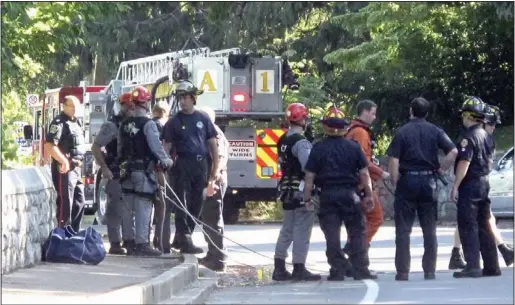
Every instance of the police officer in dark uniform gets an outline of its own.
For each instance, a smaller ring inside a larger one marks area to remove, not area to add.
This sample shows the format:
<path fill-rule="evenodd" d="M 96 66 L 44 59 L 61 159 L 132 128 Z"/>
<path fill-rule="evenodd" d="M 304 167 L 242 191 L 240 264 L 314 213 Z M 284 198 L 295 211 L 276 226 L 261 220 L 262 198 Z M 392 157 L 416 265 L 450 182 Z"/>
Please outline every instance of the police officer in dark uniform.
<path fill-rule="evenodd" d="M 134 254 L 140 256 L 157 256 L 162 255 L 160 251 L 150 246 L 150 228 L 153 205 L 156 199 L 158 188 L 158 183 L 155 170 L 158 167 L 165 170 L 173 165 L 172 161 L 163 149 L 155 122 L 148 117 L 150 102 L 150 92 L 145 88 L 140 86 L 135 88 L 132 93 L 132 101 L 135 106 L 133 115 L 123 121 L 119 129 L 118 144 L 118 156 L 120 160 L 120 179 L 123 194 L 129 213 L 133 213 L 135 218 L 135 247 Z"/>
<path fill-rule="evenodd" d="M 341 245 L 340 231 L 343 220 L 350 239 L 350 260 L 352 264 L 354 280 L 378 278 L 368 270 L 368 252 L 366 239 L 364 217 L 359 198 L 355 191 L 359 183 L 365 186 L 365 197 L 361 202 L 369 209 L 373 206 L 371 181 L 368 170 L 368 163 L 358 143 L 342 138 L 348 123 L 344 118 L 343 113 L 335 107 L 331 107 L 322 121 L 324 133 L 328 136 L 314 145 L 305 168 L 305 184 L 303 200 L 307 206 L 313 204 L 312 192 L 315 184 L 321 189 L 320 197 L 319 218 L 321 228 L 325 235 L 327 248 L 326 254 L 330 268 L 329 281 L 344 281 L 346 271 L 349 267 L 349 263 L 343 253 Z"/>
<path fill-rule="evenodd" d="M 85 145 L 84 132 L 81 125 L 75 116 L 76 109 L 81 106 L 80 101 L 74 96 L 65 96 L 63 103 L 63 111 L 51 122 L 49 130 L 46 136 L 45 150 L 49 153 L 52 158 L 51 169 L 53 183 L 58 195 L 57 200 L 57 209 L 56 213 L 58 221 L 58 226 L 63 227 L 70 224 L 77 233 L 80 227 L 84 211 L 85 196 L 84 198 L 84 186 L 82 180 L 82 162 L 85 151 L 84 143 Z"/>
<path fill-rule="evenodd" d="M 174 190 L 191 215 L 198 218 L 201 212 L 205 193 L 209 183 L 214 183 L 220 179 L 221 171 L 219 167 L 218 148 L 216 139 L 217 135 L 214 125 L 207 115 L 195 110 L 196 97 L 204 92 L 198 89 L 189 81 L 182 81 L 176 86 L 175 95 L 179 102 L 181 110 L 167 121 L 164 127 L 163 133 L 164 145 L 167 152 L 172 149 L 177 156 L 176 164 L 171 171 L 171 180 L 174 180 Z M 195 221 L 182 210 L 177 209 L 175 213 L 175 224 L 176 230 L 172 247 L 180 249 L 182 253 L 191 253 L 198 254 L 204 251 L 194 245 L 191 236 L 195 227 Z M 208 154 L 214 156 L 211 168 L 208 168 Z"/>
<path fill-rule="evenodd" d="M 113 108 L 114 114 L 112 119 L 102 124 L 101 128 L 92 145 L 92 152 L 96 162 L 100 166 L 102 174 L 102 179 L 108 180 L 105 187 L 107 198 L 106 214 L 107 222 L 107 232 L 110 245 L 109 254 L 115 254 L 122 255 L 127 253 L 132 255 L 133 247 L 128 248 L 128 245 L 135 245 L 134 238 L 134 223 L 132 215 L 126 214 L 127 210 L 122 195 L 122 190 L 120 182 L 120 169 L 117 155 L 118 143 L 117 139 L 119 130 L 122 120 L 132 115 L 133 107 L 131 100 L 131 93 L 127 92 L 120 95 L 119 100 L 115 103 Z M 120 236 L 120 227 L 129 227 L 122 230 L 124 235 Z M 106 152 L 105 157 L 101 150 L 103 146 Z M 122 236 L 124 241 L 123 247 L 121 243 Z"/>
<path fill-rule="evenodd" d="M 404 281 L 408 280 L 411 259 L 410 254 L 410 236 L 416 214 L 418 216 L 423 233 L 424 243 L 424 254 L 422 262 L 425 279 L 435 279 L 437 252 L 437 240 L 436 231 L 438 207 L 436 188 L 438 176 L 450 167 L 456 158 L 457 151 L 453 143 L 443 130 L 426 121 L 430 106 L 429 102 L 420 96 L 412 100 L 410 107 L 410 121 L 401 127 L 396 133 L 388 149 L 387 153 L 390 158 L 389 166 L 392 182 L 396 187 L 394 204 L 396 235 L 396 249 L 395 262 L 397 273 L 395 279 L 399 281 Z M 440 148 L 446 155 L 441 165 L 438 159 L 438 152 Z"/>
<path fill-rule="evenodd" d="M 493 153 L 489 136 L 482 126 L 485 119 L 485 110 L 486 104 L 480 99 L 476 97 L 467 97 L 461 108 L 463 124 L 466 129 L 460 136 L 458 142 L 459 150 L 455 166 L 455 180 L 450 196 L 452 201 L 457 202 L 458 228 L 465 259 L 467 265 L 463 270 L 454 273 L 454 278 L 480 277 L 485 276 L 496 276 L 501 275 L 495 241 L 489 222 L 491 216 L 488 174 L 490 173 L 491 165 L 490 159 Z M 480 269 L 480 256 L 483 260 L 483 270 Z"/>

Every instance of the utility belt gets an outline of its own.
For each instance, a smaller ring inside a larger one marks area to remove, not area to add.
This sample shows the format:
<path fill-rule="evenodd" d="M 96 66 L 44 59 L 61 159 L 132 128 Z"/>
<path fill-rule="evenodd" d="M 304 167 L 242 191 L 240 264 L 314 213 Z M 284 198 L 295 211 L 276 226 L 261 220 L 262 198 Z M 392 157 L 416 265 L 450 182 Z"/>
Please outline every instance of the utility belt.
<path fill-rule="evenodd" d="M 124 162 L 120 165 L 120 182 L 122 186 L 122 193 L 127 194 L 134 194 L 147 199 L 152 200 L 156 200 L 156 192 L 149 193 L 143 192 L 139 192 L 132 189 L 127 189 L 123 187 L 123 182 L 131 178 L 132 172 L 138 172 L 136 171 L 144 172 L 150 182 L 157 185 L 157 181 L 151 178 L 150 173 L 155 170 L 149 166 L 152 160 L 148 159 L 143 160 L 128 160 Z"/>
<path fill-rule="evenodd" d="M 303 192 L 300 190 L 301 180 L 298 178 L 291 179 L 291 177 L 286 183 L 283 179 L 280 183 L 278 189 L 279 190 L 278 199 L 282 204 L 282 208 L 285 210 L 294 210 L 302 207 L 306 204 L 303 201 Z M 313 193 L 317 192 L 314 188 Z"/>
<path fill-rule="evenodd" d="M 445 177 L 435 170 L 427 170 L 423 171 L 401 171 L 400 173 L 401 175 L 412 176 L 429 176 L 433 175 L 434 176 L 441 181 L 444 185 L 448 185 L 448 182 Z"/>

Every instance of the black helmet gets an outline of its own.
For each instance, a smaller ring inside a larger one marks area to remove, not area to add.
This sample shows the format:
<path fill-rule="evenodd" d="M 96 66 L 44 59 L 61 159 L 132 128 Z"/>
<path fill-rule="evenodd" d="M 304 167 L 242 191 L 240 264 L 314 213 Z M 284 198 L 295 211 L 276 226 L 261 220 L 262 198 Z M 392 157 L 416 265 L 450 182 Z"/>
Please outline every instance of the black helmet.
<path fill-rule="evenodd" d="M 203 90 L 200 90 L 196 87 L 189 81 L 180 81 L 176 86 L 175 91 L 175 95 L 178 96 L 184 95 L 188 94 L 193 96 L 195 98 L 200 95 L 203 94 Z"/>
<path fill-rule="evenodd" d="M 487 104 L 485 108 L 485 115 L 486 123 L 493 125 L 497 124 L 501 124 L 501 112 L 499 108 L 499 107 Z"/>
<path fill-rule="evenodd" d="M 479 119 L 480 120 L 485 118 L 485 109 L 487 104 L 483 102 L 480 98 L 472 96 L 467 96 L 460 110 L 463 116 L 464 115 L 468 115 L 475 119 Z"/>

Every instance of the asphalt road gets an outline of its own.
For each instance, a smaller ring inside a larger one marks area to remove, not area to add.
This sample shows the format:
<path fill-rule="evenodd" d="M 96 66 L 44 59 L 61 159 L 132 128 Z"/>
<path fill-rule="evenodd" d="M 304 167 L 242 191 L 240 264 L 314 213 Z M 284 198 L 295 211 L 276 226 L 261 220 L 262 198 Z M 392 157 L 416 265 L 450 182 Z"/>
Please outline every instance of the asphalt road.
<path fill-rule="evenodd" d="M 347 278 L 344 282 L 329 282 L 325 280 L 312 283 L 273 283 L 270 279 L 275 244 L 281 225 L 271 225 L 243 225 L 227 226 L 225 231 L 227 237 L 254 250 L 268 258 L 247 251 L 231 242 L 227 243 L 230 258 L 229 264 L 235 266 L 228 269 L 234 270 L 244 265 L 261 266 L 264 274 L 263 278 L 255 279 L 257 271 L 241 275 L 220 274 L 220 278 L 225 281 L 223 287 L 212 293 L 206 304 L 323 304 L 488 304 L 514 304 L 514 289 L 513 266 L 508 268 L 499 254 L 503 274 L 499 277 L 472 279 L 453 279 L 452 272 L 447 269 L 453 242 L 453 228 L 443 227 L 438 229 L 439 254 L 438 256 L 436 280 L 426 282 L 423 278 L 421 262 L 423 251 L 423 240 L 420 228 L 413 228 L 411 243 L 411 252 L 412 256 L 410 282 L 398 282 L 394 280 L 395 272 L 394 261 L 395 247 L 393 226 L 382 227 L 372 243 L 370 252 L 371 268 L 379 272 L 379 280 L 355 281 Z M 308 267 L 326 276 L 329 268 L 326 262 L 324 236 L 317 225 L 313 230 L 310 252 L 308 256 Z M 508 225 L 509 229 L 501 229 L 506 242 L 513 243 L 513 225 Z M 201 232 L 197 229 L 194 235 L 194 241 L 200 246 L 207 247 Z M 96 226 L 99 231 L 105 232 L 105 227 Z M 346 234 L 342 232 L 342 240 Z"/>

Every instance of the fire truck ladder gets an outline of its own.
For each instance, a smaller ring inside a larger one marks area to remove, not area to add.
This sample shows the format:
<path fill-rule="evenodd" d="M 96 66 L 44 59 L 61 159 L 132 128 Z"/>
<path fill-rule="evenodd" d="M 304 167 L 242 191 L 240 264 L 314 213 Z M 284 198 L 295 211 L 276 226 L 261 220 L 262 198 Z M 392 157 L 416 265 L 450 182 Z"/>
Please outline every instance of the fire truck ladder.
<path fill-rule="evenodd" d="M 159 78 L 163 76 L 168 75 L 173 71 L 173 64 L 174 60 L 187 57 L 224 57 L 230 54 L 240 54 L 240 48 L 234 48 L 211 52 L 209 48 L 194 49 L 167 53 L 121 62 L 116 78 L 116 80 L 122 80 L 124 85 L 137 84 L 147 84 L 154 83 Z"/>

